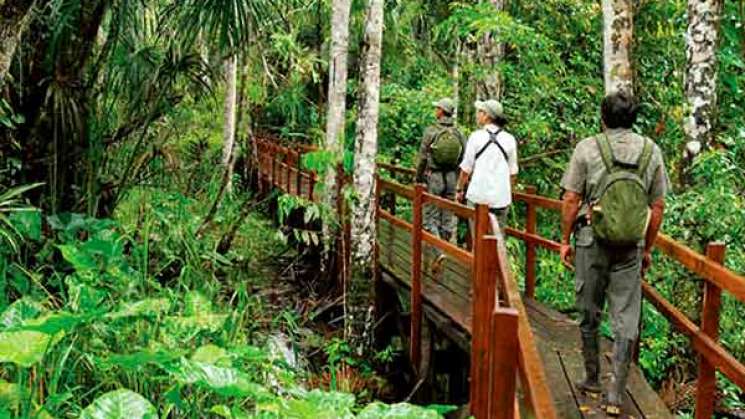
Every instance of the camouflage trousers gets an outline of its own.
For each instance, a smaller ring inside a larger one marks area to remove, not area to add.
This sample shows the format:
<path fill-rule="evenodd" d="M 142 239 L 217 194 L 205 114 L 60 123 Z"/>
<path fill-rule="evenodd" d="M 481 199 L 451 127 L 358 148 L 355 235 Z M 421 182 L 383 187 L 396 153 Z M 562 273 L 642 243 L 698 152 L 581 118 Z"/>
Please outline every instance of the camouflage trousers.
<path fill-rule="evenodd" d="M 641 283 L 642 248 L 637 246 L 623 247 L 610 247 L 596 241 L 591 226 L 585 226 L 575 229 L 576 276 L 575 280 L 576 306 L 581 316 L 580 327 L 583 336 L 596 337 L 598 334 L 606 298 L 608 300 L 612 330 L 616 340 L 635 340 L 638 335 L 640 319 L 642 290 Z"/>
<path fill-rule="evenodd" d="M 449 241 L 455 237 L 457 222 L 457 217 L 453 214 L 434 205 L 425 205 L 423 211 L 423 225 L 426 230 L 444 240 Z M 426 181 L 427 189 L 428 193 L 447 199 L 454 199 L 457 180 L 457 172 L 437 172 L 433 171 L 428 174 Z"/>

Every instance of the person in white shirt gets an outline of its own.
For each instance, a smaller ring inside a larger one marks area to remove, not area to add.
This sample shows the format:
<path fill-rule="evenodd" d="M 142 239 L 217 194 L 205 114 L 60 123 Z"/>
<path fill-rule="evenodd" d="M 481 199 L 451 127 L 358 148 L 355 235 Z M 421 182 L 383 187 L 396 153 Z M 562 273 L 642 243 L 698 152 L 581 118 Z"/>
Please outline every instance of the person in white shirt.
<path fill-rule="evenodd" d="M 456 201 L 463 202 L 464 196 L 469 205 L 484 204 L 488 205 L 490 211 L 494 234 L 501 234 L 507 217 L 508 209 L 512 202 L 512 188 L 518 172 L 517 143 L 514 137 L 503 129 L 506 123 L 502 104 L 495 100 L 487 100 L 475 102 L 477 123 L 481 128 L 471 134 L 467 142 L 463 159 L 460 165 L 461 172 L 456 187 Z M 464 195 L 464 187 L 468 185 L 467 191 Z"/>

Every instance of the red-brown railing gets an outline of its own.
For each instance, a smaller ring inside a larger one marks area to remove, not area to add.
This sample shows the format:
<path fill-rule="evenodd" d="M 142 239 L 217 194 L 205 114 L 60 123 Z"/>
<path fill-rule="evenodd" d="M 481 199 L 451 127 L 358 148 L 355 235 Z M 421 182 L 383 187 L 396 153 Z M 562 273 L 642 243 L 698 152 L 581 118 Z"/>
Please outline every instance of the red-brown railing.
<path fill-rule="evenodd" d="M 701 325 L 698 326 L 666 299 L 648 282 L 643 281 L 642 290 L 645 298 L 655 306 L 660 313 L 670 321 L 677 330 L 690 338 L 693 347 L 699 356 L 697 391 L 695 412 L 697 419 L 713 418 L 716 387 L 715 371 L 719 371 L 745 392 L 745 366 L 718 343 L 720 304 L 722 291 L 728 292 L 741 302 L 745 302 L 745 276 L 737 274 L 723 266 L 725 247 L 723 243 L 708 243 L 705 256 L 663 234 L 659 234 L 654 247 L 704 280 L 704 297 L 701 315 Z M 524 241 L 528 250 L 534 250 L 526 252 L 526 296 L 534 298 L 536 274 L 535 247 L 542 247 L 558 253 L 560 243 L 539 236 L 536 232 L 536 209 L 541 208 L 557 211 L 561 211 L 561 201 L 536 195 L 534 188 L 526 188 L 524 192 L 513 193 L 513 200 L 527 204 L 527 220 L 525 229 L 506 228 L 506 234 Z"/>
<path fill-rule="evenodd" d="M 395 216 L 395 198 L 390 208 L 377 207 L 377 217 L 412 234 L 410 356 L 413 365 L 418 368 L 421 357 L 422 285 L 422 244 L 426 243 L 436 248 L 454 260 L 472 267 L 472 292 L 470 332 L 471 338 L 470 409 L 475 418 L 516 418 L 516 389 L 518 376 L 525 395 L 523 401 L 534 417 L 553 418 L 557 416 L 538 349 L 514 278 L 510 270 L 504 243 L 489 235 L 490 225 L 488 208 L 480 205 L 473 209 L 425 192 L 422 185 L 409 187 L 377 177 L 376 200 L 381 203 L 384 193 L 392 193 L 412 203 L 412 223 Z M 451 212 L 460 218 L 475 221 L 473 252 L 458 247 L 424 230 L 422 224 L 422 210 L 425 205 L 433 205 Z"/>

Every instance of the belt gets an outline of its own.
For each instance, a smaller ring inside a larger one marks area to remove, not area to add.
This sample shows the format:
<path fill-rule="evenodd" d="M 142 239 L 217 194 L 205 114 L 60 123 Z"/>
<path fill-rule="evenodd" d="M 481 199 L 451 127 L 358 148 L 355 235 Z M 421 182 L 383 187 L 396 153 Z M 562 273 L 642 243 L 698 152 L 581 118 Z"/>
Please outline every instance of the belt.
<path fill-rule="evenodd" d="M 489 211 L 490 213 L 496 216 L 500 216 L 500 212 L 507 210 L 508 207 L 495 208 L 491 208 L 490 206 Z"/>

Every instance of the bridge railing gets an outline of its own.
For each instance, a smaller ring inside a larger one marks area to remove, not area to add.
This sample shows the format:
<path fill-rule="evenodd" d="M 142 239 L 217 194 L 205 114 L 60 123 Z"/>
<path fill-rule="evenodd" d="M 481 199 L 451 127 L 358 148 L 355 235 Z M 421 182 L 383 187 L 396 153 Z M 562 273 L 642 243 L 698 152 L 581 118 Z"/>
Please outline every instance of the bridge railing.
<path fill-rule="evenodd" d="M 425 192 L 423 185 L 410 187 L 376 177 L 377 218 L 411 233 L 411 290 L 410 357 L 415 368 L 419 366 L 421 358 L 422 284 L 423 244 L 431 245 L 450 258 L 471 267 L 472 276 L 471 322 L 468 326 L 471 336 L 470 409 L 475 418 L 515 418 L 519 404 L 525 406 L 534 417 L 549 418 L 557 417 L 541 360 L 517 285 L 510 269 L 504 243 L 490 234 L 491 224 L 486 206 L 468 207 Z M 423 227 L 423 209 L 427 205 L 434 205 L 474 224 L 474 242 L 472 251 L 460 248 L 426 231 Z M 411 203 L 412 223 L 396 215 L 396 196 Z M 520 404 L 516 398 L 518 378 L 525 397 Z M 393 199 L 383 199 L 389 194 L 394 195 Z"/>
<path fill-rule="evenodd" d="M 655 241 L 654 247 L 703 280 L 704 294 L 701 312 L 701 324 L 697 325 L 665 298 L 648 282 L 642 281 L 642 290 L 645 297 L 679 332 L 690 338 L 692 346 L 699 356 L 695 414 L 698 419 L 713 417 L 716 388 L 715 372 L 719 371 L 745 392 L 745 366 L 721 345 L 718 338 L 721 297 L 723 291 L 728 292 L 740 302 L 745 302 L 745 276 L 736 273 L 723 266 L 725 245 L 719 242 L 708 243 L 705 254 L 701 254 L 661 233 Z M 526 245 L 526 258 L 525 293 L 527 297 L 533 298 L 536 284 L 536 267 L 535 248 L 541 247 L 555 252 L 559 251 L 560 243 L 540 236 L 537 232 L 536 210 L 540 208 L 556 211 L 561 211 L 561 201 L 537 195 L 535 188 L 526 187 L 524 191 L 513 193 L 513 199 L 526 205 L 526 223 L 524 229 L 506 228 L 506 234 L 524 241 Z"/>

